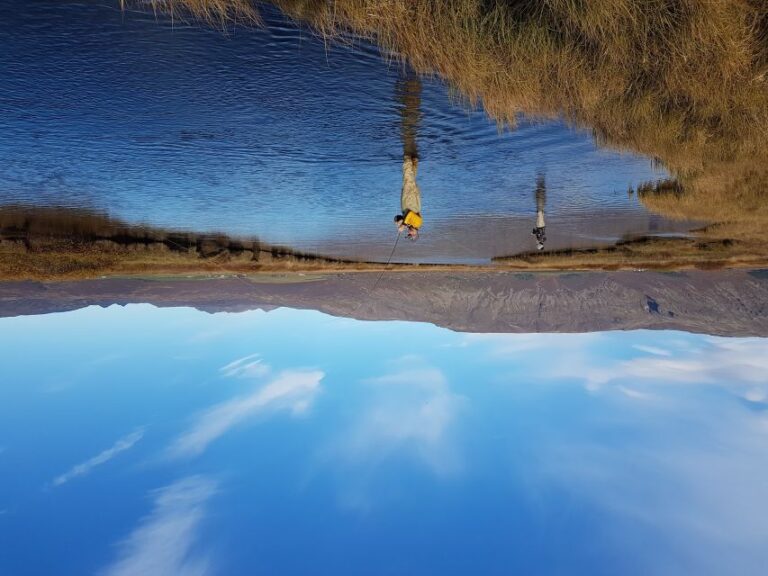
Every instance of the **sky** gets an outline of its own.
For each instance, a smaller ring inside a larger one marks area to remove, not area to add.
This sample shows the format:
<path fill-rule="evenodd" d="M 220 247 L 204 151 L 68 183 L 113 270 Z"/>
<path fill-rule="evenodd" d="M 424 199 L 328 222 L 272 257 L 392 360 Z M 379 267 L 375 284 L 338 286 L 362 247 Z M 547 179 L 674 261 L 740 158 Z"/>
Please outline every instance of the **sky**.
<path fill-rule="evenodd" d="M 768 341 L 757 338 L 726 339 L 678 332 L 644 331 L 577 334 L 461 334 L 426 324 L 357 321 L 294 309 L 209 314 L 192 309 L 113 305 L 54 314 L 0 319 L 0 574 L 201 575 L 258 574 L 507 574 L 511 573 L 646 574 L 758 574 L 768 559 Z"/>

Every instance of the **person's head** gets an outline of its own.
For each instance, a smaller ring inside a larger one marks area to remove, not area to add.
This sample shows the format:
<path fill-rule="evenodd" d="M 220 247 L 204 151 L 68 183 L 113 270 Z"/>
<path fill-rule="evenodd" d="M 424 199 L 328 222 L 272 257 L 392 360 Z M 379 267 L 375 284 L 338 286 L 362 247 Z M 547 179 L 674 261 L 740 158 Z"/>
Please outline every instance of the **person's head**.
<path fill-rule="evenodd" d="M 411 240 L 417 240 L 419 236 L 418 228 L 412 226 L 405 223 L 405 219 L 403 215 L 396 215 L 394 218 L 394 222 L 397 227 L 398 232 L 407 232 L 407 237 Z"/>

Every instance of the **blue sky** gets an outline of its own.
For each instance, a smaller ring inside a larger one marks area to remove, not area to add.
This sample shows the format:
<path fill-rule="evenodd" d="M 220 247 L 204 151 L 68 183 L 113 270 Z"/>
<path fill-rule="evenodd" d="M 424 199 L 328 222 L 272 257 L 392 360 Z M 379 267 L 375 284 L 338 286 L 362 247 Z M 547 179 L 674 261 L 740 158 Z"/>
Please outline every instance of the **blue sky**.
<path fill-rule="evenodd" d="M 229 314 L 130 305 L 0 320 L 0 574 L 207 574 L 429 573 L 756 574 L 767 559 L 764 543 L 768 537 L 768 342 L 763 339 L 725 339 L 671 332 L 503 335 L 460 334 L 425 324 L 356 321 L 290 309 Z"/>

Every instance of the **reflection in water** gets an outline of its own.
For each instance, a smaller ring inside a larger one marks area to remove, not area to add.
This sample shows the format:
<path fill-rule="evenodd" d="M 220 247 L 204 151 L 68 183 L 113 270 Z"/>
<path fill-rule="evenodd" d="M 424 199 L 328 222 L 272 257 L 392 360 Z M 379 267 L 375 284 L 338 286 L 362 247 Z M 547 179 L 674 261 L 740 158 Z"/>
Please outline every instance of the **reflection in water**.
<path fill-rule="evenodd" d="M 217 574 L 540 574 L 567 573 L 609 575 L 686 574 L 759 575 L 768 558 L 764 544 L 768 531 L 768 342 L 763 338 L 719 338 L 664 331 L 579 334 L 464 334 L 422 323 L 362 322 L 292 309 L 211 314 L 189 309 L 133 305 L 85 308 L 76 312 L 0 319 L 0 348 L 3 352 L 0 421 L 0 574 L 212 575 Z M 30 361 L 30 352 L 38 350 L 45 361 Z"/>
<path fill-rule="evenodd" d="M 536 206 L 536 219 L 535 226 L 531 233 L 536 237 L 537 245 L 537 250 L 543 250 L 546 239 L 545 228 L 546 227 L 544 213 L 546 202 L 546 189 L 545 178 L 543 174 L 538 174 L 536 182 L 535 198 Z"/>
<path fill-rule="evenodd" d="M 421 81 L 412 71 L 408 70 L 399 76 L 396 86 L 396 94 L 400 103 L 401 125 L 401 138 L 403 146 L 403 158 L 419 159 L 417 136 L 421 117 L 421 99 L 422 85 Z"/>
<path fill-rule="evenodd" d="M 401 77 L 396 86 L 396 90 L 402 105 L 401 110 L 401 137 L 403 144 L 403 180 L 401 192 L 401 214 L 395 216 L 394 220 L 399 234 L 407 230 L 407 237 L 412 240 L 418 239 L 420 229 L 423 223 L 421 212 L 421 194 L 416 179 L 419 157 L 417 143 L 417 130 L 420 119 L 421 87 L 421 81 L 412 74 L 406 78 Z"/>

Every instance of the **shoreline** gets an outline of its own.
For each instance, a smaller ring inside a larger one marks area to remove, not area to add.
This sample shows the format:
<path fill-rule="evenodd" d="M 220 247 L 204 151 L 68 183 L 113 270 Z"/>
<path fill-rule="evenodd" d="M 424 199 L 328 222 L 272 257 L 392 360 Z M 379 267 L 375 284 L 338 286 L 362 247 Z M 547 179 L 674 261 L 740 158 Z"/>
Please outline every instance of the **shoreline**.
<path fill-rule="evenodd" d="M 732 269 L 758 269 L 768 267 L 768 244 L 759 237 L 724 236 L 718 225 L 698 229 L 689 237 L 641 237 L 622 241 L 610 246 L 523 253 L 491 258 L 485 264 L 388 263 L 340 258 L 302 252 L 285 246 L 270 245 L 256 238 L 237 238 L 222 234 L 203 234 L 129 225 L 107 215 L 79 210 L 13 206 L 0 209 L 0 280 L 71 280 L 110 277 L 184 276 L 205 277 L 284 274 L 327 274 L 369 272 L 509 272 L 630 271 L 645 270 L 668 271 Z"/>
<path fill-rule="evenodd" d="M 255 260 L 251 254 L 223 252 L 210 256 L 161 250 L 156 243 L 144 244 L 139 248 L 132 244 L 106 248 L 96 242 L 38 243 L 32 248 L 22 248 L 16 243 L 10 249 L 7 241 L 0 242 L 0 281 L 46 281 L 125 277 L 151 277 L 206 278 L 314 274 L 437 272 L 483 273 L 502 272 L 539 273 L 633 271 L 667 271 L 753 269 L 768 268 L 768 256 L 730 242 L 675 238 L 641 238 L 604 248 L 565 250 L 541 253 L 524 253 L 512 256 L 494 258 L 487 264 L 393 263 L 345 260 L 295 253 L 283 248 L 277 256 L 266 250 Z"/>

